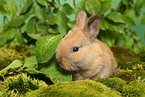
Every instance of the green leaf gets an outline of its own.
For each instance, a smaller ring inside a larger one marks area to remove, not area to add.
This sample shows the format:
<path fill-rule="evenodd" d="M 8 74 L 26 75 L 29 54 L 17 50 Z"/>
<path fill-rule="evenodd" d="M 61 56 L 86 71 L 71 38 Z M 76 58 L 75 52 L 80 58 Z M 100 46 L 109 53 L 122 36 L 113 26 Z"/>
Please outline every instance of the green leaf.
<path fill-rule="evenodd" d="M 104 25 L 103 25 L 105 28 L 111 30 L 109 31 L 122 32 L 124 29 L 126 24 L 122 23 L 115 23 L 111 21 L 108 21 L 106 18 L 103 22 Z"/>
<path fill-rule="evenodd" d="M 65 13 L 61 11 L 60 10 L 57 14 L 57 18 L 58 22 L 57 25 L 58 23 L 58 29 L 59 33 L 66 33 L 67 29 L 68 31 L 68 26 L 67 25 L 68 19 Z"/>
<path fill-rule="evenodd" d="M 43 35 L 41 36 L 45 36 L 48 35 L 48 31 L 46 30 L 50 29 L 46 26 L 48 25 L 36 25 L 37 33 Z"/>
<path fill-rule="evenodd" d="M 0 33 L 0 39 L 5 39 L 10 40 L 14 38 L 16 34 L 17 30 L 14 28 L 7 28 L 7 29 L 2 32 L 4 33 Z"/>
<path fill-rule="evenodd" d="M 141 24 L 145 24 L 145 13 L 144 13 L 141 19 Z"/>
<path fill-rule="evenodd" d="M 101 35 L 101 40 L 105 43 L 110 47 L 114 45 L 116 37 L 117 37 L 117 34 L 111 31 L 112 32 L 106 31 L 102 31 L 100 37 Z"/>
<path fill-rule="evenodd" d="M 133 0 L 124 0 L 122 1 L 124 5 L 125 4 L 127 6 L 131 3 L 133 3 Z"/>
<path fill-rule="evenodd" d="M 83 0 L 81 1 L 75 5 L 74 12 L 76 18 L 78 14 L 81 10 L 85 10 L 85 4 L 87 0 Z"/>
<path fill-rule="evenodd" d="M 41 34 L 33 34 L 27 33 L 29 37 L 30 37 L 37 40 L 41 37 Z"/>
<path fill-rule="evenodd" d="M 45 13 L 46 11 L 46 7 L 41 6 L 36 3 L 34 3 L 33 8 L 33 12 L 36 17 L 43 23 L 47 22 L 46 21 L 46 17 Z"/>
<path fill-rule="evenodd" d="M 36 33 L 38 32 L 36 28 L 36 23 L 37 19 L 34 17 L 32 17 L 27 24 L 26 23 L 22 29 L 22 31 L 27 33 L 29 37 L 30 37 L 37 40 L 38 39 L 41 37 L 41 33 Z"/>
<path fill-rule="evenodd" d="M 0 47 L 2 47 L 5 43 L 6 45 L 6 41 L 5 40 L 0 38 Z"/>
<path fill-rule="evenodd" d="M 11 69 L 13 69 L 20 68 L 22 65 L 21 61 L 17 60 L 14 60 L 12 63 L 5 68 L 0 71 L 0 72 L 5 71 Z"/>
<path fill-rule="evenodd" d="M 23 67 L 26 67 L 28 69 L 36 69 L 38 65 L 36 58 L 36 56 L 31 56 L 33 57 L 30 57 L 27 59 L 26 60 Z"/>
<path fill-rule="evenodd" d="M 40 63 L 45 63 L 49 61 L 50 59 L 54 54 L 57 47 L 57 46 L 61 40 L 63 38 L 64 34 L 59 34 L 61 35 L 50 36 L 52 37 L 48 36 L 44 37 L 39 39 L 36 43 L 36 45 L 37 45 L 35 50 L 37 61 Z"/>
<path fill-rule="evenodd" d="M 41 5 L 46 6 L 47 4 L 47 0 L 37 0 L 37 2 Z"/>
<path fill-rule="evenodd" d="M 136 19 L 135 12 L 134 8 L 130 5 L 129 5 L 126 10 L 124 14 L 124 15 L 129 17 L 133 20 Z"/>
<path fill-rule="evenodd" d="M 30 22 L 26 23 L 23 29 L 23 31 L 25 31 L 27 33 L 33 34 L 37 32 L 36 29 L 36 24 L 37 18 L 36 17 L 32 17 L 29 21 Z"/>
<path fill-rule="evenodd" d="M 52 82 L 55 83 L 67 81 L 72 81 L 72 79 L 71 75 L 61 73 L 58 69 L 58 64 L 55 62 L 50 63 L 48 66 L 48 64 L 44 66 L 43 65 L 39 66 L 43 68 L 40 69 L 40 72 L 44 74 L 49 77 Z"/>
<path fill-rule="evenodd" d="M 48 17 L 47 24 L 52 25 L 56 24 L 58 21 L 57 16 L 56 16 L 51 13 L 52 14 L 48 14 Z"/>
<path fill-rule="evenodd" d="M 135 26 L 135 24 L 134 20 L 131 20 L 133 19 L 127 16 L 124 16 L 124 20 L 126 21 L 126 26 L 130 28 L 134 26 Z"/>
<path fill-rule="evenodd" d="M 134 6 L 136 16 L 139 17 L 141 14 L 141 7 L 142 9 L 144 2 L 145 4 L 145 0 L 136 0 L 136 2 Z"/>
<path fill-rule="evenodd" d="M 71 15 L 73 13 L 73 9 L 72 8 L 69 4 L 65 3 L 63 6 L 62 11 L 63 9 L 63 13 L 64 11 L 66 15 Z"/>
<path fill-rule="evenodd" d="M 67 23 L 69 27 L 69 28 L 73 29 L 75 27 L 76 21 L 72 21 Z"/>
<path fill-rule="evenodd" d="M 20 14 L 21 13 L 26 13 L 27 10 L 32 6 L 33 2 L 33 0 L 27 0 L 26 3 L 21 10 Z"/>
<path fill-rule="evenodd" d="M 27 18 L 28 18 L 30 14 L 26 14 L 28 15 L 20 16 L 15 16 L 12 18 L 11 19 L 11 20 L 8 24 L 8 26 L 15 27 L 17 27 L 24 23 Z"/>
<path fill-rule="evenodd" d="M 5 16 L 9 15 L 10 14 L 9 7 L 7 4 L 3 4 L 5 5 L 0 5 L 0 13 Z"/>
<path fill-rule="evenodd" d="M 17 7 L 17 5 L 16 5 L 14 0 L 11 0 L 10 5 L 10 13 L 11 17 L 15 16 L 18 10 Z"/>
<path fill-rule="evenodd" d="M 115 12 L 110 12 L 107 16 L 107 18 L 115 22 L 122 23 L 126 23 L 122 14 Z"/>
<path fill-rule="evenodd" d="M 5 24 L 1 24 L 3 25 L 0 25 L 0 33 L 2 33 L 4 29 Z"/>
<path fill-rule="evenodd" d="M 27 33 L 31 34 L 35 34 L 37 32 L 36 27 L 36 23 L 37 19 L 34 17 L 29 20 L 29 21 L 25 26 L 24 32 L 25 31 Z"/>
<path fill-rule="evenodd" d="M 105 21 L 104 18 L 101 18 L 100 21 L 100 29 L 102 30 L 106 30 L 105 25 L 105 23 L 104 25 Z"/>
<path fill-rule="evenodd" d="M 86 9 L 89 14 L 93 15 L 94 14 L 98 14 L 101 8 L 101 5 L 100 0 L 87 0 L 85 6 Z"/>
<path fill-rule="evenodd" d="M 24 42 L 24 40 L 22 35 L 17 29 L 16 34 L 14 40 L 13 39 L 14 43 L 16 43 L 23 44 Z"/>
<path fill-rule="evenodd" d="M 126 32 L 121 32 L 123 33 L 118 33 L 119 35 L 117 36 L 120 36 L 116 38 L 116 40 L 115 45 L 124 46 L 125 46 L 127 40 L 126 39 L 126 35 L 124 33 Z"/>
<path fill-rule="evenodd" d="M 4 0 L 0 0 L 0 5 L 2 5 L 6 4 L 6 1 Z"/>
<path fill-rule="evenodd" d="M 99 14 L 103 14 L 109 10 L 110 8 L 111 10 L 112 2 L 113 4 L 112 0 L 100 0 L 101 8 Z"/>
<path fill-rule="evenodd" d="M 126 42 L 126 46 L 129 48 L 131 48 L 132 47 L 134 43 L 133 38 L 128 38 L 130 39 Z"/>

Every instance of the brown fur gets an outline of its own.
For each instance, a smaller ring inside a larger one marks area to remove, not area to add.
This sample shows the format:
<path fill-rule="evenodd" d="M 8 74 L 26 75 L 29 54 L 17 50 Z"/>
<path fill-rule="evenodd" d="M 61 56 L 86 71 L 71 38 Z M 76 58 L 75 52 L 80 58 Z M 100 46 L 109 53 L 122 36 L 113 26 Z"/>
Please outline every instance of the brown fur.
<path fill-rule="evenodd" d="M 108 46 L 102 42 L 96 39 L 95 37 L 98 35 L 100 26 L 100 20 L 98 15 L 94 15 L 90 17 L 86 24 L 86 13 L 83 11 L 81 11 L 78 16 L 77 19 L 76 26 L 71 30 L 68 33 L 61 41 L 57 48 L 56 53 L 56 57 L 61 66 L 65 69 L 68 70 L 72 71 L 73 80 L 77 80 L 92 79 L 94 80 L 99 76 L 103 78 L 109 77 L 109 76 L 113 75 L 116 71 L 117 64 L 116 63 L 112 52 Z M 75 47 L 79 47 L 79 49 L 77 52 L 73 52 L 73 48 Z"/>

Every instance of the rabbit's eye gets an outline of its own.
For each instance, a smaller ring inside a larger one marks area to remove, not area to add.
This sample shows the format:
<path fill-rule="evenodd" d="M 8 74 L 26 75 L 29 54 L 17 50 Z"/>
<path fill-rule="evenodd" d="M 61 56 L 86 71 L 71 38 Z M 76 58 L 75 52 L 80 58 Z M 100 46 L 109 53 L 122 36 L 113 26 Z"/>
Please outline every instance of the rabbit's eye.
<path fill-rule="evenodd" d="M 74 47 L 73 50 L 73 52 L 77 52 L 79 49 L 79 47 Z"/>

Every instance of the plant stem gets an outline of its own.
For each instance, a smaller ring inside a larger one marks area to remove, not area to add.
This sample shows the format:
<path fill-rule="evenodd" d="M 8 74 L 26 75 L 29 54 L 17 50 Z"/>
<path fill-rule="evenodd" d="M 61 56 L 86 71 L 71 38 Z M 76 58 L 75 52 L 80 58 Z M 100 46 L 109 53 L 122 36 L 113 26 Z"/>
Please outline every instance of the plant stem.
<path fill-rule="evenodd" d="M 5 80 L 4 75 L 2 75 L 4 82 Z"/>
<path fill-rule="evenodd" d="M 3 19 L 3 24 L 7 23 L 6 22 L 6 19 L 8 23 L 8 19 L 7 16 L 4 16 Z"/>
<path fill-rule="evenodd" d="M 73 4 L 75 7 L 75 0 L 73 0 Z"/>
<path fill-rule="evenodd" d="M 20 0 L 19 7 L 21 11 L 21 5 L 22 1 Z"/>

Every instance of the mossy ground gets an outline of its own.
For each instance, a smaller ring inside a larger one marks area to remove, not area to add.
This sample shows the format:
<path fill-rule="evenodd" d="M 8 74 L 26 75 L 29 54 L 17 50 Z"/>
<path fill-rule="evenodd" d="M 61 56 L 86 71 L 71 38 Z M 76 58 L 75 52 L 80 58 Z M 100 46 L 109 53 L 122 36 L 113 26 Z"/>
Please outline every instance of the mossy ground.
<path fill-rule="evenodd" d="M 80 96 L 85 97 L 144 97 L 145 95 L 145 82 L 139 81 L 140 80 L 135 80 L 129 83 L 128 83 L 122 79 L 118 78 L 107 78 L 101 79 L 99 78 L 95 81 L 89 80 L 81 81 L 67 82 L 63 82 L 58 84 L 50 85 L 52 86 L 43 87 L 37 90 L 30 92 L 28 92 L 25 96 L 25 97 L 29 97 L 33 96 L 38 97 L 82 97 Z"/>
<path fill-rule="evenodd" d="M 122 79 L 127 82 L 130 82 L 135 80 L 139 78 L 145 78 L 145 70 L 138 70 L 140 71 L 133 70 L 135 71 L 131 70 L 121 70 L 120 69 L 119 74 L 113 75 L 112 78 L 117 77 Z"/>
<path fill-rule="evenodd" d="M 110 49 L 113 51 L 114 55 L 114 57 L 115 57 L 119 68 L 124 69 L 132 69 L 133 65 L 142 63 L 140 59 L 137 54 L 136 54 L 132 51 L 129 49 L 124 47 L 114 46 Z"/>
<path fill-rule="evenodd" d="M 98 82 L 90 80 L 87 80 L 83 81 L 79 81 L 69 82 L 65 82 L 53 85 L 43 88 L 40 89 L 33 92 L 27 93 L 26 96 L 27 97 L 33 96 L 38 97 L 47 97 L 45 96 L 50 97 L 82 97 L 80 96 L 85 97 L 110 97 L 108 96 L 113 97 L 121 97 L 121 94 L 118 92 L 114 90 L 112 90 L 106 86 Z"/>
<path fill-rule="evenodd" d="M 122 97 L 120 96 L 127 97 L 145 97 L 145 69 L 145 49 L 139 54 L 137 54 L 128 49 L 127 48 L 114 46 L 113 48 L 112 46 L 112 50 L 116 59 L 117 60 L 119 73 L 109 78 L 99 78 L 95 81 L 87 80 L 83 81 L 65 82 L 60 83 L 48 86 L 37 87 L 39 85 L 30 85 L 34 82 L 25 81 L 21 81 L 24 80 L 23 78 L 16 82 L 10 81 L 13 78 L 8 78 L 7 80 L 2 83 L 10 83 L 9 85 L 5 85 L 0 82 L 0 95 L 5 96 L 9 95 L 9 97 L 20 97 L 18 96 L 27 97 L 31 97 L 29 96 L 38 97 L 88 97 Z M 20 58 L 20 59 L 23 63 L 26 57 L 27 59 L 27 56 L 31 55 L 29 50 L 28 47 L 15 45 L 11 44 L 11 46 L 9 45 L 4 46 L 4 48 L 0 48 L 4 51 L 0 52 L 1 54 L 5 54 L 3 52 L 5 52 L 9 51 L 10 54 L 7 54 L 7 57 L 4 57 L 6 61 L 5 60 L 3 64 L 8 64 L 14 60 L 14 58 Z M 16 52 L 18 55 L 18 57 L 15 56 Z M 0 64 L 2 67 L 2 61 Z M 25 53 L 24 55 L 23 50 Z M 9 57 L 12 56 L 13 58 Z M 9 79 L 9 82 L 7 82 L 8 80 Z M 35 89 L 31 88 L 34 87 Z M 26 52 L 28 50 L 26 54 L 25 50 Z M 2 68 L 1 66 L 0 69 Z"/>
<path fill-rule="evenodd" d="M 16 95 L 22 95 L 28 92 L 33 91 L 42 87 L 44 87 L 48 85 L 44 82 L 40 80 L 32 79 L 25 74 L 21 73 L 23 74 L 20 74 L 16 76 L 8 77 L 5 81 L 0 84 L 0 97 L 10 96 L 11 94 L 12 93 Z"/>
<path fill-rule="evenodd" d="M 31 52 L 28 47 L 29 46 L 17 44 L 10 43 L 12 44 L 7 44 L 2 47 L 0 47 L 0 71 L 2 69 L 11 63 L 16 59 L 21 60 L 19 61 L 24 62 L 27 58 L 27 57 L 31 56 L 32 53 Z"/>

